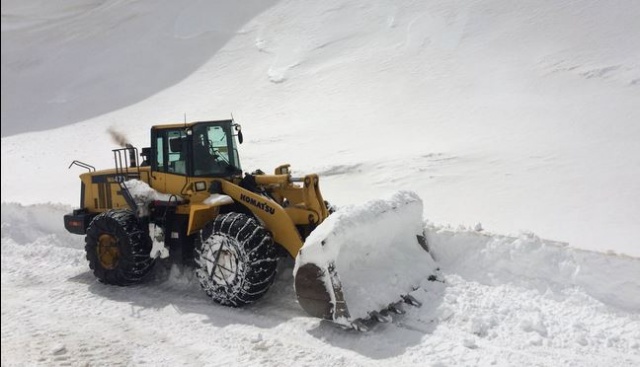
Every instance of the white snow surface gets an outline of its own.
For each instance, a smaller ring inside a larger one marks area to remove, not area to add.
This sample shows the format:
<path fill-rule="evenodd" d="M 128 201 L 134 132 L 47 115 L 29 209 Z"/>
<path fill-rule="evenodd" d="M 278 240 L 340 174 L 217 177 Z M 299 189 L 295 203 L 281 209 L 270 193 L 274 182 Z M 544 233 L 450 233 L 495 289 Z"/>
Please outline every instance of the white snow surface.
<path fill-rule="evenodd" d="M 147 206 L 150 202 L 158 200 L 162 201 L 177 200 L 182 200 L 181 196 L 172 195 L 160 192 L 150 187 L 146 182 L 140 180 L 133 179 L 125 181 L 125 183 L 130 193 L 136 202 L 137 202 L 142 206 Z"/>
<path fill-rule="evenodd" d="M 177 4 L 171 1 L 114 2 L 66 0 L 53 3 L 41 0 L 2 2 L 2 200 L 31 204 L 50 200 L 51 193 L 28 190 L 46 176 L 48 185 L 56 188 L 54 201 L 78 205 L 77 169 L 65 170 L 74 158 L 100 168 L 113 167 L 113 142 L 105 131 L 110 128 L 125 132 L 129 141 L 137 147 L 149 146 L 149 127 L 158 123 L 230 118 L 231 113 L 243 127 L 246 143 L 241 147 L 243 167 L 268 171 L 280 164 L 291 163 L 295 173 L 319 172 L 325 197 L 336 204 L 357 204 L 397 190 L 415 190 L 423 200 L 430 220 L 443 225 L 470 225 L 480 222 L 489 231 L 515 235 L 523 230 L 579 248 L 640 256 L 640 184 L 640 108 L 640 45 L 632 35 L 640 34 L 640 6 L 635 0 L 621 0 L 612 5 L 593 0 L 517 2 L 502 0 L 452 2 L 428 1 L 325 1 L 312 4 L 302 1 L 224 3 L 197 1 Z M 62 115 L 63 128 L 23 134 L 59 119 Z M 25 168 L 26 176 L 17 174 L 16 166 Z M 76 123 L 79 115 L 95 116 Z"/>
<path fill-rule="evenodd" d="M 230 196 L 222 194 L 212 194 L 202 202 L 205 204 L 212 205 L 221 205 L 232 204 L 233 200 Z"/>
<path fill-rule="evenodd" d="M 426 227 L 427 236 L 445 282 L 426 282 L 417 297 L 424 302 L 422 308 L 406 307 L 407 313 L 366 333 L 346 331 L 307 316 L 296 303 L 292 283 L 292 262 L 282 263 L 277 280 L 263 300 L 247 308 L 235 309 L 214 305 L 199 288 L 198 282 L 190 271 L 158 263 L 149 281 L 132 287 L 110 287 L 97 282 L 86 266 L 83 238 L 67 233 L 60 224 L 62 215 L 72 207 L 49 204 L 24 205 L 7 203 L 1 204 L 2 366 L 92 365 L 99 366 L 129 365 L 254 366 L 308 365 L 315 366 L 442 366 L 446 365 L 637 366 L 640 359 L 640 259 L 571 249 L 525 234 L 516 238 L 487 234 L 461 228 Z"/>
<path fill-rule="evenodd" d="M 423 235 L 424 225 L 422 218 L 422 201 L 414 192 L 400 191 L 386 198 L 369 201 L 360 205 L 345 206 L 340 208 L 316 228 L 306 240 L 295 262 L 294 275 L 303 264 L 313 263 L 326 271 L 333 267 L 337 272 L 337 283 L 341 285 L 351 320 L 368 317 L 368 312 L 384 310 L 389 304 L 402 300 L 399 296 L 409 294 L 431 275 L 435 275 L 436 265 L 431 257 L 418 242 L 416 236 Z M 325 286 L 329 291 L 333 288 L 328 272 L 325 277 Z M 350 320 L 337 320 L 348 325 Z M 330 292 L 335 304 L 335 296 Z"/>
<path fill-rule="evenodd" d="M 2 366 L 64 365 L 313 366 L 520 366 L 640 366 L 640 155 L 640 43 L 640 3 L 633 0 L 603 2 L 594 0 L 517 2 L 505 0 L 469 1 L 243 1 L 78 1 L 10 0 L 2 2 L 1 279 L 2 283 Z M 239 148 L 246 171 L 291 163 L 295 174 L 319 172 L 324 197 L 339 207 L 362 203 L 402 189 L 416 192 L 424 202 L 425 232 L 445 283 L 427 282 L 420 297 L 425 304 L 365 334 L 345 331 L 307 316 L 297 305 L 292 285 L 292 261 L 283 262 L 276 282 L 262 301 L 244 309 L 229 309 L 210 303 L 189 271 L 159 262 L 148 282 L 131 287 L 108 287 L 97 282 L 87 267 L 83 238 L 64 231 L 61 216 L 78 206 L 80 168 L 67 169 L 74 158 L 100 168 L 113 168 L 109 130 L 125 131 L 127 140 L 137 147 L 149 146 L 149 127 L 154 124 L 226 118 L 232 114 L 242 126 L 246 142 Z"/>
<path fill-rule="evenodd" d="M 130 193 L 137 205 L 137 209 L 140 216 L 144 216 L 148 215 L 149 202 L 150 203 L 157 200 L 164 201 L 168 201 L 172 200 L 177 202 L 183 199 L 177 195 L 171 195 L 159 192 L 149 186 L 146 182 L 140 180 L 132 179 L 126 181 L 125 184 Z"/>

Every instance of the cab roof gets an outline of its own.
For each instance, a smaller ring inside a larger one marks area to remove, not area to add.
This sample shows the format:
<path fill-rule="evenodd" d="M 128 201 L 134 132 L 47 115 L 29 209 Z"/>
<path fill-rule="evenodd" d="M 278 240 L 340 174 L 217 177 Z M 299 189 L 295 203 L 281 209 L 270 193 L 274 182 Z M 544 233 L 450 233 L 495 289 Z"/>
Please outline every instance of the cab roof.
<path fill-rule="evenodd" d="M 201 124 L 220 123 L 222 124 L 227 123 L 231 124 L 234 121 L 230 119 L 225 120 L 217 120 L 203 121 L 199 121 L 187 123 L 170 123 L 152 126 L 152 129 L 157 130 L 167 129 L 186 128 L 191 128 L 196 125 Z"/>

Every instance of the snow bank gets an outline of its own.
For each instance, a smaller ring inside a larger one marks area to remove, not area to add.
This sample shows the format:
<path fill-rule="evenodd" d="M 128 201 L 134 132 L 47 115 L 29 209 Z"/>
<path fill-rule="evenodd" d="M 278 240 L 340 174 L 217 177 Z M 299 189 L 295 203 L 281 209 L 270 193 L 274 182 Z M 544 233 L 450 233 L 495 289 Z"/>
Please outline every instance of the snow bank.
<path fill-rule="evenodd" d="M 422 202 L 414 192 L 400 191 L 387 198 L 375 200 L 363 204 L 342 207 L 315 229 L 307 239 L 297 258 L 294 275 L 303 264 L 312 263 L 323 269 L 331 269 L 334 265 L 341 284 L 344 297 L 352 319 L 368 317 L 368 312 L 382 310 L 391 303 L 399 301 L 401 295 L 409 293 L 425 279 L 435 271 L 435 264 L 432 258 L 418 242 L 416 236 L 423 235 Z M 329 279 L 325 279 L 326 289 L 332 289 Z"/>
<path fill-rule="evenodd" d="M 498 235 L 468 230 L 455 230 L 443 228 L 429 227 L 427 231 L 427 237 L 433 254 L 443 271 L 456 274 L 489 285 L 513 284 L 519 286 L 536 289 L 543 293 L 548 292 L 561 292 L 574 287 L 581 288 L 591 296 L 606 304 L 637 313 L 640 309 L 640 259 L 622 255 L 606 254 L 570 248 L 563 244 L 542 239 L 531 233 L 523 233 L 516 237 Z"/>
<path fill-rule="evenodd" d="M 71 234 L 64 229 L 63 216 L 73 210 L 70 206 L 54 204 L 41 204 L 26 206 L 16 203 L 2 203 L 1 205 L 1 260 L 3 292 L 5 284 L 12 282 L 23 284 L 32 282 L 34 268 L 43 273 L 48 274 L 54 271 L 62 272 L 66 275 L 71 274 L 79 269 L 88 268 L 84 259 L 84 237 Z"/>
<path fill-rule="evenodd" d="M 417 291 L 423 307 L 406 307 L 406 314 L 366 334 L 344 333 L 305 316 L 295 301 L 290 277 L 279 276 L 266 298 L 249 308 L 235 309 L 215 306 L 203 295 L 190 271 L 156 265 L 156 281 L 133 287 L 113 287 L 97 282 L 89 270 L 85 256 L 83 237 L 66 233 L 60 218 L 72 208 L 53 204 L 24 205 L 2 202 L 1 278 L 2 282 L 2 365 L 52 365 L 64 362 L 70 365 L 109 365 L 118 364 L 191 365 L 208 365 L 223 358 L 225 365 L 286 365 L 292 361 L 312 366 L 467 365 L 490 366 L 554 365 L 597 366 L 638 366 L 640 361 L 640 312 L 637 307 L 639 277 L 637 260 L 621 256 L 578 251 L 540 239 L 530 234 L 512 237 L 460 229 L 426 228 L 432 255 L 436 258 L 445 282 L 424 282 L 425 286 Z M 378 272 L 390 269 L 370 268 L 361 275 L 374 282 Z M 411 277 L 416 268 L 407 266 L 402 269 L 391 268 Z M 343 221 L 335 228 L 349 231 L 350 227 Z M 629 312 L 619 309 L 614 303 L 628 306 Z M 382 232 L 371 225 L 367 228 L 374 232 Z M 380 262 L 388 267 L 391 260 Z M 373 220 L 363 213 L 362 219 Z"/>
<path fill-rule="evenodd" d="M 55 236 L 68 241 L 69 245 L 75 246 L 77 241 L 69 240 L 80 238 L 67 232 L 64 228 L 63 219 L 63 215 L 72 212 L 72 207 L 60 204 L 41 204 L 26 206 L 16 203 L 9 203 L 1 202 L 2 239 L 10 239 L 18 244 L 26 245 L 45 237 Z"/>

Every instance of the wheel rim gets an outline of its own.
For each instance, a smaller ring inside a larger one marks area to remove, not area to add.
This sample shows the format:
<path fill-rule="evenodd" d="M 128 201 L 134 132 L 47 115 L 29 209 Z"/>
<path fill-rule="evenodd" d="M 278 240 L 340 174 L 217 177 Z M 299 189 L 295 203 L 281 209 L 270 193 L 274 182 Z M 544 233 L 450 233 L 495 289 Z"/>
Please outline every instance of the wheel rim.
<path fill-rule="evenodd" d="M 119 249 L 117 245 L 117 239 L 110 234 L 103 234 L 99 236 L 97 249 L 98 259 L 102 267 L 106 269 L 114 269 L 117 265 L 120 257 L 120 253 Z"/>
<path fill-rule="evenodd" d="M 240 269 L 240 264 L 237 249 L 231 244 L 231 240 L 222 236 L 213 236 L 211 239 L 211 245 L 207 247 L 201 256 L 204 263 L 204 267 L 210 279 L 215 283 L 219 285 L 229 285 L 233 284 Z"/>

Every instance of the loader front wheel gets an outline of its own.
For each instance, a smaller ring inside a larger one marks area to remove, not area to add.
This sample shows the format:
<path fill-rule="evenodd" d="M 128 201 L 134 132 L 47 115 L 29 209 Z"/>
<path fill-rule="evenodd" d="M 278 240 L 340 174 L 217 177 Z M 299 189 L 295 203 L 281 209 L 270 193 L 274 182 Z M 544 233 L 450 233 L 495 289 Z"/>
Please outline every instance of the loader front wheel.
<path fill-rule="evenodd" d="M 270 234 L 253 218 L 245 214 L 237 213 L 228 213 L 220 215 L 206 225 L 200 232 L 195 241 L 195 252 L 196 274 L 201 286 L 208 296 L 221 305 L 237 307 L 252 303 L 262 297 L 273 283 L 276 273 L 278 255 Z"/>
<path fill-rule="evenodd" d="M 133 211 L 129 210 L 110 210 L 96 216 L 88 227 L 85 242 L 86 257 L 95 276 L 103 283 L 124 286 L 140 282 L 150 271 L 154 264 L 154 259 L 150 258 L 151 240 L 148 234 L 141 227 Z"/>

